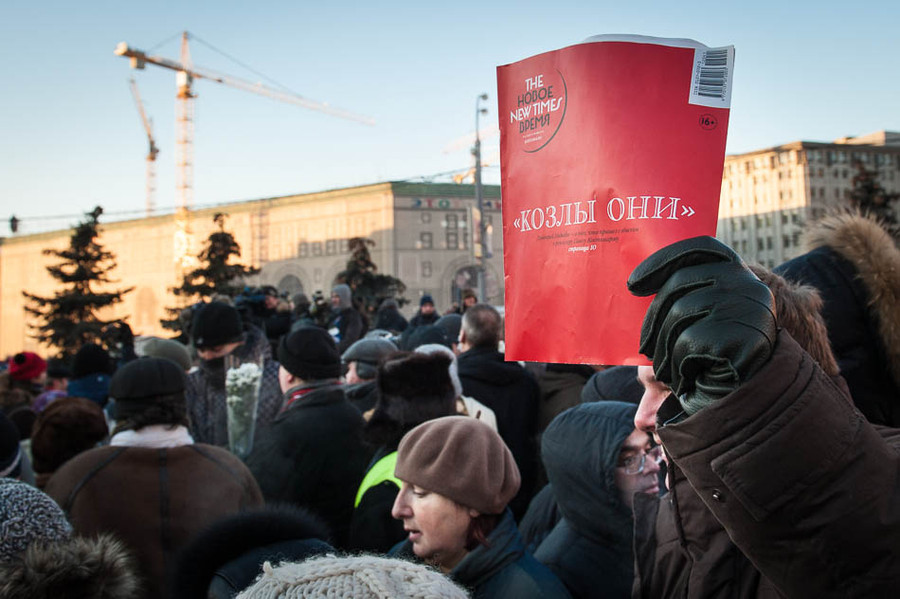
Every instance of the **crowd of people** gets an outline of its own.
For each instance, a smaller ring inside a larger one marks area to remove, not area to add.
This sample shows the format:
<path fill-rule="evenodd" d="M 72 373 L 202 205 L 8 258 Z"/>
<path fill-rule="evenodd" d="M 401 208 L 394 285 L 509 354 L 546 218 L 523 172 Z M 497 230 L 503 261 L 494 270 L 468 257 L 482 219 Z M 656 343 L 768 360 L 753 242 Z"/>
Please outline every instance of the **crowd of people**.
<path fill-rule="evenodd" d="M 521 364 L 503 359 L 503 316 L 466 289 L 459 305 L 441 314 L 428 294 L 408 322 L 395 298 L 386 298 L 372 318 L 358 310 L 353 288 L 337 283 L 329 298 L 283 297 L 271 286 L 240 298 L 218 297 L 188 310 L 179 339 L 136 336 L 132 351 L 111 354 L 99 344 L 85 344 L 68 364 L 26 350 L 8 358 L 0 383 L 0 597 L 194 598 L 255 597 L 805 597 L 891 597 L 900 587 L 900 252 L 880 224 L 859 214 L 822 219 L 810 233 L 811 251 L 773 270 L 746 265 L 732 249 L 708 236 L 676 242 L 647 257 L 630 275 L 628 289 L 637 296 L 655 296 L 642 324 L 640 348 L 652 366 Z M 247 363 L 257 365 L 249 416 L 228 382 Z M 252 446 L 238 446 L 236 429 L 250 422 Z"/>

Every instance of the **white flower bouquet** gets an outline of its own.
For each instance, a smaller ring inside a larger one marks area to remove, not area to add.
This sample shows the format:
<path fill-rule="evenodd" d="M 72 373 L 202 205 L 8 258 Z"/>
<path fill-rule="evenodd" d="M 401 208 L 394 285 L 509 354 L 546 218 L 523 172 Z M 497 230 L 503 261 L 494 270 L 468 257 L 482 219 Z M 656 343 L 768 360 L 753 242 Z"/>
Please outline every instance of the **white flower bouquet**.
<path fill-rule="evenodd" d="M 256 422 L 256 415 L 262 375 L 262 369 L 260 364 L 253 362 L 244 362 L 239 364 L 235 362 L 231 365 L 227 364 L 225 383 L 229 450 L 240 458 L 248 456 L 252 448 Z"/>

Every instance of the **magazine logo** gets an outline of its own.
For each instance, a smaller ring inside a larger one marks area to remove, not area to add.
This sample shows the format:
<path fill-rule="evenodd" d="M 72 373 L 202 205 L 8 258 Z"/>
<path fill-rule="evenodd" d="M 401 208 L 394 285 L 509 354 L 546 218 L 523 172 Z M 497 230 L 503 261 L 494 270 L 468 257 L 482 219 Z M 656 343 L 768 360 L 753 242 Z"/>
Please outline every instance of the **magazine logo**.
<path fill-rule="evenodd" d="M 557 69 L 555 73 L 535 75 L 524 80 L 522 90 L 516 97 L 516 105 L 509 112 L 509 125 L 513 131 L 514 136 L 517 132 L 524 152 L 533 153 L 542 149 L 553 139 L 563 123 L 567 105 L 567 88 L 565 79 Z"/>

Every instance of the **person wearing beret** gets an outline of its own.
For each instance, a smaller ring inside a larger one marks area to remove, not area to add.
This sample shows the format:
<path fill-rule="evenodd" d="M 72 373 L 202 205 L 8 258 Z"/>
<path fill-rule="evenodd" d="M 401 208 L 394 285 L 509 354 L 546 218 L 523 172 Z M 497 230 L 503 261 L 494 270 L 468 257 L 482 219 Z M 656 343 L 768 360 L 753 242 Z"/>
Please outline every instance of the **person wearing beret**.
<path fill-rule="evenodd" d="M 438 568 L 456 582 L 470 589 L 474 598 L 512 597 L 521 598 L 570 598 L 567 589 L 552 572 L 539 562 L 525 549 L 508 504 L 520 487 L 520 475 L 513 456 L 498 434 L 485 423 L 466 416 L 450 416 L 427 421 L 408 432 L 400 442 L 394 475 L 402 482 L 391 514 L 402 522 L 409 538 L 391 549 L 391 556 L 420 559 Z"/>
<path fill-rule="evenodd" d="M 264 504 L 261 492 L 251 473 L 241 461 L 224 449 L 194 442 L 187 428 L 188 420 L 185 398 L 185 376 L 182 367 L 168 359 L 144 357 L 128 363 L 116 372 L 110 383 L 110 396 L 115 399 L 117 424 L 109 445 L 83 452 L 61 466 L 48 481 L 45 490 L 64 510 L 77 533 L 84 535 L 112 533 L 122 540 L 137 558 L 145 589 L 144 597 L 166 597 L 165 582 L 172 574 L 176 554 L 199 532 L 217 519 Z"/>
<path fill-rule="evenodd" d="M 260 431 L 246 462 L 259 483 L 266 501 L 293 504 L 307 509 L 325 521 L 332 533 L 331 542 L 336 548 L 345 548 L 348 539 L 355 495 L 371 456 L 371 450 L 363 443 L 362 434 L 364 420 L 358 409 L 349 402 L 340 379 L 343 369 L 337 346 L 330 334 L 320 327 L 301 327 L 282 338 L 278 349 L 280 386 L 284 394 L 284 408 L 267 429 Z"/>

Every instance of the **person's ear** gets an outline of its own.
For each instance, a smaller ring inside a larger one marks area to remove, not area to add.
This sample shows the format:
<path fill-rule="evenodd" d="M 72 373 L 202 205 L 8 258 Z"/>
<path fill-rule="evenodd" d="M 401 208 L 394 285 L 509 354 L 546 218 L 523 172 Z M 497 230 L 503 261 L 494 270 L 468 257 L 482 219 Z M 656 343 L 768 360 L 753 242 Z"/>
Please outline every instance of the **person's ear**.
<path fill-rule="evenodd" d="M 468 508 L 468 514 L 472 519 L 476 518 L 481 515 L 478 511 L 471 508 Z"/>

